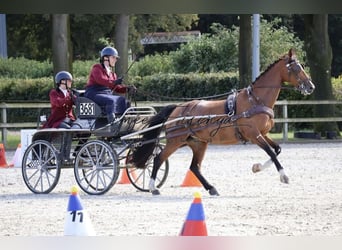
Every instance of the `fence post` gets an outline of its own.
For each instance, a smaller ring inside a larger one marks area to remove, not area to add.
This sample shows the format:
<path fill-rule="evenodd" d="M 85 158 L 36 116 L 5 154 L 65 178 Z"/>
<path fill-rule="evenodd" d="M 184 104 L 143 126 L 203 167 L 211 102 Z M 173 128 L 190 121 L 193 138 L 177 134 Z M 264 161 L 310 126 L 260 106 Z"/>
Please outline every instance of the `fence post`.
<path fill-rule="evenodd" d="M 1 111 L 2 115 L 1 114 L 2 118 L 2 123 L 5 124 L 7 123 L 7 116 L 6 105 L 5 103 L 1 103 L 5 105 L 4 106 Z M 2 128 L 2 132 L 1 130 L 2 136 L 2 142 L 5 148 L 6 148 L 7 140 L 7 128 Z"/>
<path fill-rule="evenodd" d="M 286 120 L 283 125 L 283 141 L 286 142 L 288 141 L 288 123 Z M 285 101 L 283 105 L 283 118 L 286 119 L 288 118 L 288 113 L 287 102 Z"/>

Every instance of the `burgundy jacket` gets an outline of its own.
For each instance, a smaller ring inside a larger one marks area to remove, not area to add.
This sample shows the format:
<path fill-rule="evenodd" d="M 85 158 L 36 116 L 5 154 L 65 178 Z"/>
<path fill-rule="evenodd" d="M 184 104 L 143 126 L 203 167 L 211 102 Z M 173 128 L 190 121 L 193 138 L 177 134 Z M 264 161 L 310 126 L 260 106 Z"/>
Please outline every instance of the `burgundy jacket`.
<path fill-rule="evenodd" d="M 72 109 L 72 105 L 74 104 L 73 100 L 75 100 L 76 96 L 70 97 L 73 95 L 71 91 L 68 91 L 68 96 L 65 97 L 63 93 L 59 88 L 55 88 L 50 90 L 49 94 L 51 106 L 51 113 L 47 121 L 43 126 L 43 128 L 57 128 L 60 124 L 65 118 L 69 118 L 73 121 L 76 120 L 74 115 L 73 114 Z"/>
<path fill-rule="evenodd" d="M 90 73 L 86 87 L 90 87 L 96 85 L 100 85 L 108 88 L 118 93 L 126 93 L 127 89 L 127 86 L 123 84 L 117 85 L 116 86 L 113 82 L 118 79 L 116 73 L 112 72 L 112 73 L 108 75 L 106 69 L 102 66 L 103 65 L 99 63 L 94 65 L 93 66 Z"/>

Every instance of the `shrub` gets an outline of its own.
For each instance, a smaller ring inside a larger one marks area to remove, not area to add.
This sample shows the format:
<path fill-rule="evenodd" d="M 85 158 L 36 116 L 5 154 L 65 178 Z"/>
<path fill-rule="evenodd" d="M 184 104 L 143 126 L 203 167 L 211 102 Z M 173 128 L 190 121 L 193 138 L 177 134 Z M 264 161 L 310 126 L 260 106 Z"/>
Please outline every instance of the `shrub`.
<path fill-rule="evenodd" d="M 147 55 L 139 61 L 135 63 L 132 67 L 130 71 L 130 75 L 136 76 L 138 75 L 142 77 L 144 76 L 162 73 L 169 73 L 174 72 L 173 61 L 172 63 L 172 58 L 170 57 L 166 54 L 157 54 L 153 56 L 151 56 Z"/>
<path fill-rule="evenodd" d="M 51 88 L 55 86 L 53 79 L 45 77 L 46 78 L 28 79 L 4 78 L 0 79 L 0 100 L 9 101 L 18 101 L 27 100 L 36 102 L 43 101 L 49 101 L 49 97 L 48 94 Z M 83 89 L 85 85 L 86 79 L 85 77 L 74 78 L 74 88 Z"/>
<path fill-rule="evenodd" d="M 178 50 L 162 55 L 158 54 L 153 56 L 147 56 L 134 64 L 130 73 L 132 75 L 144 76 L 162 73 L 183 73 L 195 72 L 199 73 L 206 72 L 206 73 L 223 71 L 228 72 L 238 72 L 238 50 L 239 28 L 235 27 L 228 29 L 219 24 L 212 24 L 212 34 L 203 34 L 200 38 L 192 40 L 185 44 L 182 44 Z M 281 19 L 276 19 L 268 23 L 266 20 L 261 20 L 260 29 L 260 67 L 262 72 L 264 70 L 281 56 L 288 52 L 290 48 L 294 48 L 300 61 L 305 64 L 305 53 L 303 49 L 303 42 L 286 28 L 279 25 Z"/>
<path fill-rule="evenodd" d="M 332 78 L 332 82 L 333 92 L 334 97 L 338 100 L 342 100 L 342 75 L 337 78 Z"/>
<path fill-rule="evenodd" d="M 73 62 L 73 76 L 74 78 L 81 77 L 88 77 L 89 74 L 92 66 L 93 64 L 98 63 L 94 60 L 95 61 L 90 60 L 84 61 L 77 60 Z"/>
<path fill-rule="evenodd" d="M 52 63 L 48 61 L 40 62 L 33 60 L 26 59 L 22 57 L 18 58 L 7 58 L 9 59 L 0 58 L 0 72 L 1 78 L 7 78 L 28 79 L 48 77 L 53 75 Z"/>
<path fill-rule="evenodd" d="M 198 74 L 194 73 L 184 74 L 156 74 L 142 78 L 140 77 L 136 77 L 132 79 L 131 83 L 138 87 L 138 94 L 137 96 L 138 100 L 163 101 L 176 100 L 183 101 L 196 98 L 198 99 L 212 96 L 221 95 L 230 91 L 234 88 L 238 88 L 238 77 L 234 74 L 225 73 L 221 72 L 222 73 Z"/>

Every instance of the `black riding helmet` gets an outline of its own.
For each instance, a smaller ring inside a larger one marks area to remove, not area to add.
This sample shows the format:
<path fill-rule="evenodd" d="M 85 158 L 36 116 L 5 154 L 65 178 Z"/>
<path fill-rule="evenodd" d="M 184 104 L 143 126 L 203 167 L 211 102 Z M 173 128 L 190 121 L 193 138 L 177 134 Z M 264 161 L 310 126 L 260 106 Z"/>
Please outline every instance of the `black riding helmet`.
<path fill-rule="evenodd" d="M 62 80 L 71 80 L 72 82 L 73 78 L 72 75 L 67 71 L 61 71 L 57 73 L 55 77 L 55 82 L 57 86 L 59 86 Z"/>
<path fill-rule="evenodd" d="M 103 48 L 100 55 L 101 56 L 100 61 L 102 64 L 104 60 L 103 59 L 104 57 L 113 56 L 119 58 L 120 58 L 118 54 L 118 52 L 115 48 L 108 46 L 104 48 Z"/>

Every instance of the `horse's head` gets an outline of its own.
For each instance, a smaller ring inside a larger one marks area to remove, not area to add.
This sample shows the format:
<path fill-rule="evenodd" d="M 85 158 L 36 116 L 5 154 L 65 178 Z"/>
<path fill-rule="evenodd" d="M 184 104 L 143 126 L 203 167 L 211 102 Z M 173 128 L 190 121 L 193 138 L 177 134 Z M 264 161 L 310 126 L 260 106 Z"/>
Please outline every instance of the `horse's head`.
<path fill-rule="evenodd" d="M 304 95 L 308 95 L 312 94 L 315 88 L 315 86 L 312 82 L 310 77 L 308 75 L 304 70 L 302 65 L 301 65 L 297 59 L 293 49 L 290 49 L 288 54 L 289 55 L 285 56 L 287 71 L 288 73 L 286 78 L 285 81 L 290 83 L 291 84 L 299 91 Z"/>

